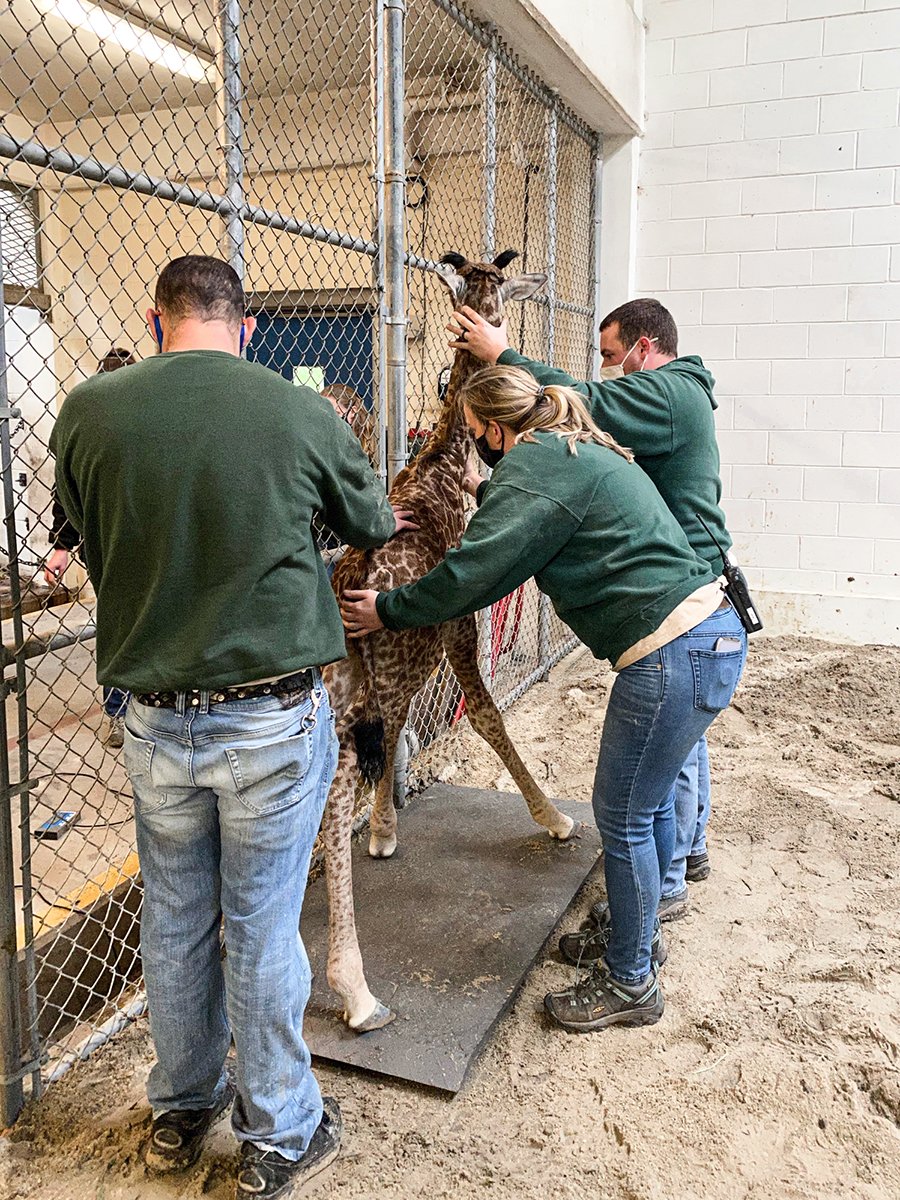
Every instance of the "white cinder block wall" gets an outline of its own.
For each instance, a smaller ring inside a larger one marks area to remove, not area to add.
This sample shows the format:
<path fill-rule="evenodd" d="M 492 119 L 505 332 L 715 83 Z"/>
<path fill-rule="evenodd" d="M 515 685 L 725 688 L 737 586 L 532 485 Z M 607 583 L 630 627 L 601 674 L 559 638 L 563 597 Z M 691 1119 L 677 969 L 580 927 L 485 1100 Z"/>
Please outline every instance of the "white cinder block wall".
<path fill-rule="evenodd" d="M 755 584 L 763 589 L 770 628 L 864 641 L 900 642 L 900 2 L 875 0 L 647 0 L 646 135 L 641 146 L 637 294 L 656 295 L 673 310 L 681 332 L 681 353 L 700 352 L 717 378 L 719 432 L 727 513 L 739 554 Z"/>

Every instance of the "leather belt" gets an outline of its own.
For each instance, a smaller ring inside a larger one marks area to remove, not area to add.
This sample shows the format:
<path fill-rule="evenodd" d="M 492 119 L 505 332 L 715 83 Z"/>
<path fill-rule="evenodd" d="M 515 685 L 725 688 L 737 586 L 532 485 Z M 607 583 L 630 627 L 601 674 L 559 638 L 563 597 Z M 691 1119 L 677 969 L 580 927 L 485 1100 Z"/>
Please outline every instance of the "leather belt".
<path fill-rule="evenodd" d="M 180 695 L 185 698 L 186 707 L 199 706 L 202 695 L 208 695 L 209 706 L 241 700 L 269 696 L 277 698 L 296 693 L 310 694 L 316 683 L 317 673 L 315 669 L 309 668 L 270 682 L 213 689 L 195 689 L 165 690 L 146 693 L 135 693 L 135 699 L 141 704 L 152 707 L 177 708 Z"/>

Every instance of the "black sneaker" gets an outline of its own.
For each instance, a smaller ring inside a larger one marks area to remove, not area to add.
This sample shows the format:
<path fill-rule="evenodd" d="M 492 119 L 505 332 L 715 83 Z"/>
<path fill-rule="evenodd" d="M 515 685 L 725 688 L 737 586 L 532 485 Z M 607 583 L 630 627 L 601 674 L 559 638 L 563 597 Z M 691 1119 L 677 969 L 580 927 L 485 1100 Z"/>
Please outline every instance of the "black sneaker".
<path fill-rule="evenodd" d="M 709 860 L 709 855 L 705 850 L 696 854 L 688 855 L 686 861 L 686 870 L 685 877 L 688 882 L 697 882 L 705 880 L 709 877 L 711 870 Z"/>
<path fill-rule="evenodd" d="M 582 966 L 589 967 L 604 958 L 608 946 L 610 929 L 609 910 L 605 909 L 603 922 L 598 926 L 591 914 L 577 931 L 562 935 L 559 942 L 559 951 L 565 961 L 578 967 Z M 662 938 L 659 920 L 655 924 L 651 944 L 651 961 L 657 968 L 662 967 L 667 958 L 667 949 Z"/>
<path fill-rule="evenodd" d="M 186 1170 L 195 1164 L 199 1158 L 204 1140 L 213 1123 L 231 1104 L 234 1098 L 234 1088 L 228 1083 L 219 1099 L 213 1107 L 196 1110 L 173 1110 L 165 1112 L 153 1120 L 150 1137 L 144 1149 L 144 1160 L 148 1168 L 155 1173 L 172 1173 Z"/>
<path fill-rule="evenodd" d="M 323 1097 L 323 1116 L 302 1158 L 298 1160 L 287 1159 L 276 1151 L 262 1149 L 249 1142 L 242 1143 L 235 1192 L 236 1200 L 245 1200 L 250 1197 L 266 1200 L 300 1194 L 302 1189 L 333 1162 L 339 1153 L 342 1129 L 341 1113 L 337 1100 L 331 1097 Z"/>
<path fill-rule="evenodd" d="M 683 892 L 673 896 L 660 899 L 657 910 L 657 919 L 662 922 L 678 919 L 686 915 L 689 909 L 689 900 L 687 887 Z M 590 928 L 599 929 L 610 921 L 608 902 L 602 901 L 592 906 L 586 919 L 580 928 L 584 930 Z"/>
<path fill-rule="evenodd" d="M 658 971 L 654 968 L 642 985 L 633 986 L 622 984 L 612 978 L 604 962 L 595 966 L 587 976 L 562 992 L 546 994 L 544 1001 L 545 1011 L 554 1022 L 570 1032 L 594 1032 L 614 1025 L 637 1026 L 653 1024 L 659 1021 L 664 1011 L 664 999 L 658 983 Z"/>

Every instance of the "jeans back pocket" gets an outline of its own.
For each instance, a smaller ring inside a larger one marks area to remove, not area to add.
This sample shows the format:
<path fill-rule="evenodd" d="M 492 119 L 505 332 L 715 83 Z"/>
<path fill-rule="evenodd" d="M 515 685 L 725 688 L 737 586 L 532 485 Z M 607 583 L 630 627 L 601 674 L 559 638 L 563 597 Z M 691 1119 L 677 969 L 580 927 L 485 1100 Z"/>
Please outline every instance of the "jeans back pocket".
<path fill-rule="evenodd" d="M 694 649 L 689 650 L 694 682 L 694 704 L 696 708 L 713 713 L 721 712 L 729 705 L 742 673 L 744 654 L 743 648 L 729 651 Z"/>
<path fill-rule="evenodd" d="M 312 731 L 305 725 L 300 731 L 277 742 L 264 745 L 225 748 L 225 752 L 234 781 L 237 796 L 253 814 L 263 816 L 287 807 L 297 799 L 311 765 L 312 749 Z"/>

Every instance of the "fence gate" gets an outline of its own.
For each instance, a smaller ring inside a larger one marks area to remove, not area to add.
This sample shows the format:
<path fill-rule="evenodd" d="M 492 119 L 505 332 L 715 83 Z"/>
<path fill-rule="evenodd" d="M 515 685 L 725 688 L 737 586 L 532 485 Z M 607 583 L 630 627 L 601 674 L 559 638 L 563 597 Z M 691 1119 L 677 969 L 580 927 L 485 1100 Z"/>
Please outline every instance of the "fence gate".
<path fill-rule="evenodd" d="M 74 559 L 55 590 L 43 584 L 42 563 L 52 548 L 53 464 L 46 447 L 60 403 L 115 348 L 141 358 L 156 351 L 142 318 L 161 266 L 180 253 L 224 255 L 239 272 L 260 327 L 248 355 L 294 381 L 324 390 L 345 413 L 386 482 L 416 452 L 438 415 L 440 373 L 448 363 L 445 295 L 430 268 L 449 249 L 473 258 L 516 248 L 522 268 L 548 272 L 547 292 L 511 315 L 512 343 L 583 378 L 596 367 L 600 143 L 547 86 L 519 65 L 497 33 L 445 0 L 316 0 L 301 8 L 287 0 L 260 7 L 234 0 L 9 0 L 0 13 L 0 380 L 2 699 L 0 703 L 0 1125 L 142 1010 L 138 940 L 140 889 L 128 782 L 118 754 L 97 737 L 104 712 L 94 673 L 93 593 Z M 507 704 L 547 673 L 573 642 L 531 583 L 481 617 L 481 668 L 500 704 Z M 460 691 L 445 663 L 416 700 L 408 726 L 409 770 L 421 781 L 451 752 L 445 735 L 461 718 Z"/>

